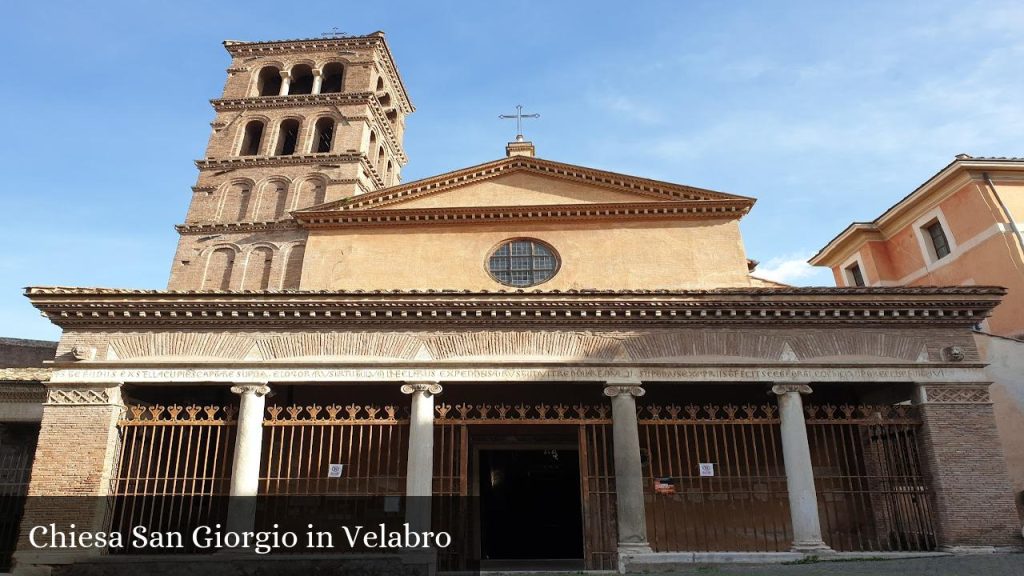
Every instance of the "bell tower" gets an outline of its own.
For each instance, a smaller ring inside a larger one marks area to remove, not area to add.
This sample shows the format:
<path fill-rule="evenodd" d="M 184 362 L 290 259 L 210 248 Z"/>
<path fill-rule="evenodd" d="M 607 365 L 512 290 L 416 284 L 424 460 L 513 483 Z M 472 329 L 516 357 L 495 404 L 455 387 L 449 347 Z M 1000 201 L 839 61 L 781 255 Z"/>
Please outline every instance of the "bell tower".
<path fill-rule="evenodd" d="M 177 226 L 180 237 L 168 284 L 170 290 L 258 290 L 299 288 L 306 234 L 291 217 L 289 212 L 399 184 L 401 168 L 407 162 L 403 144 L 405 117 L 414 111 L 382 32 L 362 36 L 333 35 L 325 38 L 261 42 L 224 41 L 231 59 L 222 97 L 211 101 L 216 114 L 204 159 L 196 161 L 199 173 L 185 222 Z"/>

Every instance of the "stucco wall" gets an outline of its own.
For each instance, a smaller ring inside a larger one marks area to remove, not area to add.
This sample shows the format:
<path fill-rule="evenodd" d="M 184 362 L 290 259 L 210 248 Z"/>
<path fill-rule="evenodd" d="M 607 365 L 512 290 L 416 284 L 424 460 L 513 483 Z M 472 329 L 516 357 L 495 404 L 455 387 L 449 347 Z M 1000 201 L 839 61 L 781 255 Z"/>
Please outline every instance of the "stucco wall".
<path fill-rule="evenodd" d="M 449 289 L 492 290 L 509 289 L 492 279 L 485 268 L 490 252 L 504 240 L 520 237 L 536 238 L 553 246 L 562 261 L 558 273 L 538 289 L 670 289 L 750 286 L 738 223 L 734 221 L 701 221 L 564 224 L 513 224 L 411 227 L 313 232 L 308 237 L 301 284 L 302 289 L 370 290 L 381 289 Z"/>
<path fill-rule="evenodd" d="M 1016 495 L 1018 512 L 1024 521 L 1024 342 L 978 333 L 975 338 L 982 358 L 990 364 L 986 369 L 993 383 L 990 389 L 998 432 L 1003 445 L 1011 480 Z"/>

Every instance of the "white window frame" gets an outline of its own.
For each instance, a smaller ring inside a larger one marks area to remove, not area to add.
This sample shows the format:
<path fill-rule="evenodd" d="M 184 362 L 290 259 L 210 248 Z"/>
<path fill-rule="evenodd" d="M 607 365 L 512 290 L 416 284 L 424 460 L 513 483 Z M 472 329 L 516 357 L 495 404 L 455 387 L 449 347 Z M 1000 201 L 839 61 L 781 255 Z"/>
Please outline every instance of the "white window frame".
<path fill-rule="evenodd" d="M 871 286 L 861 254 L 858 252 L 841 264 L 840 269 L 840 275 L 842 278 L 844 287 L 856 287 L 856 283 L 849 272 L 849 268 L 855 264 L 859 267 L 864 281 L 865 287 Z"/>
<path fill-rule="evenodd" d="M 936 207 L 913 222 L 912 226 L 925 262 L 925 268 L 930 271 L 958 257 L 959 246 L 941 209 Z M 932 240 L 925 227 L 936 220 L 941 226 L 949 247 L 949 253 L 941 259 L 937 257 Z"/>

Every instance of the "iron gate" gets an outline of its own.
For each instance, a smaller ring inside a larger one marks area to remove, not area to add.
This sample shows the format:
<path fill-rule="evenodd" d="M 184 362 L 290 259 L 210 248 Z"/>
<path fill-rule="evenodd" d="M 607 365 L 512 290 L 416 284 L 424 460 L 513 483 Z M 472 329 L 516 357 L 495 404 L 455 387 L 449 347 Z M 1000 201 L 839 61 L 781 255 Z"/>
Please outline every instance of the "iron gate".
<path fill-rule="evenodd" d="M 263 421 L 264 432 L 260 495 L 303 495 L 404 496 L 408 445 L 408 418 L 394 406 L 329 405 L 325 407 L 314 404 L 309 406 L 267 407 L 268 417 Z M 344 467 L 337 477 L 329 477 L 330 464 L 340 464 Z"/>
<path fill-rule="evenodd" d="M 785 551 L 791 546 L 791 525 L 777 411 L 775 405 L 644 406 L 639 409 L 639 430 L 642 461 L 646 477 L 645 494 L 649 542 L 655 551 Z"/>
<path fill-rule="evenodd" d="M 918 439 L 920 420 L 915 407 L 905 405 L 889 406 L 879 405 L 807 405 L 806 410 L 808 435 L 819 503 L 819 511 L 824 539 L 833 549 L 845 551 L 912 551 L 933 550 L 936 545 L 930 486 L 922 470 Z"/>
<path fill-rule="evenodd" d="M 269 406 L 265 420 L 259 497 L 256 521 L 257 529 L 267 529 L 276 525 L 285 530 L 302 531 L 313 518 L 331 519 L 333 523 L 374 525 L 382 522 L 392 527 L 400 524 L 405 517 L 399 506 L 405 491 L 409 429 L 407 416 L 394 406 L 314 405 Z M 392 499 L 395 506 L 389 506 L 386 499 Z"/>
<path fill-rule="evenodd" d="M 226 499 L 229 489 L 236 424 L 234 407 L 162 405 L 142 406 L 130 406 L 118 426 L 120 444 L 116 469 L 111 482 L 110 530 L 129 534 L 134 526 L 144 526 L 150 531 L 172 531 L 187 532 L 201 525 L 223 522 L 226 514 Z M 127 537 L 124 548 L 110 549 L 112 553 L 133 552 L 132 539 Z M 193 552 L 188 545 L 180 552 Z"/>
<path fill-rule="evenodd" d="M 436 529 L 452 531 L 453 541 L 462 543 L 469 549 L 445 551 L 439 558 L 439 569 L 450 570 L 465 568 L 458 559 L 473 558 L 480 544 L 474 535 L 475 511 L 464 508 L 473 499 L 465 498 L 471 494 L 469 479 L 469 443 L 470 429 L 477 426 L 543 426 L 548 425 L 576 427 L 579 451 L 584 535 L 584 563 L 587 570 L 610 570 L 616 567 L 616 545 L 615 492 L 612 450 L 610 406 L 604 405 L 541 404 L 536 405 L 480 404 L 441 404 L 436 407 L 435 430 L 434 493 L 442 505 L 436 506 L 433 515 Z"/>

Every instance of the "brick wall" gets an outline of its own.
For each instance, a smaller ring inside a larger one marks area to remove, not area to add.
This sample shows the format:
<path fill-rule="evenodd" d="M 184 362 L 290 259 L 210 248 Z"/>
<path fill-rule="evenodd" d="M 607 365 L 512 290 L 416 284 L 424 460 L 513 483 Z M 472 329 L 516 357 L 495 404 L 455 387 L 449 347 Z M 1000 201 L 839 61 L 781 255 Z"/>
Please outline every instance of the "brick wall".
<path fill-rule="evenodd" d="M 21 537 L 15 558 L 18 565 L 67 562 L 79 557 L 98 553 L 97 549 L 55 551 L 35 550 L 28 542 L 29 531 L 35 526 L 53 523 L 66 528 L 74 522 L 77 530 L 99 530 L 103 528 L 107 503 L 99 497 L 106 495 L 118 445 L 116 424 L 121 412 L 119 388 L 115 387 L 50 387 L 40 427 L 39 438 L 28 492 L 29 496 L 20 528 Z"/>
<path fill-rule="evenodd" d="M 986 386 L 965 387 L 957 385 L 929 386 L 923 388 L 921 412 L 923 423 L 922 433 L 923 455 L 932 480 L 937 520 L 937 536 L 940 547 L 975 546 L 1020 546 L 1021 540 L 1011 486 Z"/>

